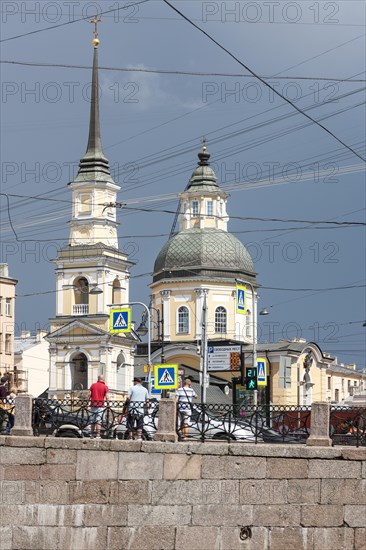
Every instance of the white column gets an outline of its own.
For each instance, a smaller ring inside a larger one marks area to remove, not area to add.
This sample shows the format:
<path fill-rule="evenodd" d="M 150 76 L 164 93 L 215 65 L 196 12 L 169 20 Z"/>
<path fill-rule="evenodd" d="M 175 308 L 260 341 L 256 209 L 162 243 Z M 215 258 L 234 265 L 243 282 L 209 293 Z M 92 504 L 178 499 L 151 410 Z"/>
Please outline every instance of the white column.
<path fill-rule="evenodd" d="M 204 290 L 199 288 L 200 289 L 195 289 L 196 297 L 196 330 L 195 339 L 199 340 L 200 339 L 202 338 L 202 313 L 204 294 L 205 294 Z"/>
<path fill-rule="evenodd" d="M 102 293 L 97 295 L 97 313 L 104 313 L 105 304 L 108 303 L 112 303 L 109 299 L 109 288 L 107 282 L 107 274 L 106 277 L 106 281 L 105 279 L 106 284 L 103 285 L 103 270 L 97 270 L 97 274 L 96 280 L 97 286 L 103 290 L 103 292 Z"/>
<path fill-rule="evenodd" d="M 54 347 L 51 343 L 49 350 L 50 359 L 49 360 L 49 392 L 55 391 L 56 387 L 56 347 Z"/>
<path fill-rule="evenodd" d="M 164 339 L 166 340 L 170 340 L 171 333 L 170 310 L 170 297 L 171 291 L 169 290 L 162 290 L 164 291 L 160 291 L 160 293 L 162 297 L 163 302 L 162 304 L 163 308 L 164 328 Z"/>
<path fill-rule="evenodd" d="M 57 287 L 56 289 L 57 293 L 56 300 L 57 306 L 57 310 L 56 315 L 62 315 L 63 313 L 63 294 L 64 290 L 63 289 L 63 276 L 64 276 L 63 272 L 59 272 L 58 274 L 57 272 Z"/>

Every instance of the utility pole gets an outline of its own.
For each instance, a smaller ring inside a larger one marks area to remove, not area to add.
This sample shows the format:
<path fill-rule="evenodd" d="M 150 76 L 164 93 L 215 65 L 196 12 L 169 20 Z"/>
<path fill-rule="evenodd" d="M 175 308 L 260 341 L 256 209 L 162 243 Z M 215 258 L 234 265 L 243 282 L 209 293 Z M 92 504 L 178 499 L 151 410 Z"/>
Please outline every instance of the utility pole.
<path fill-rule="evenodd" d="M 207 366 L 207 361 L 208 357 L 207 352 L 208 339 L 207 330 L 207 290 L 204 290 L 204 296 L 202 312 L 202 336 L 201 343 L 202 341 L 201 356 L 201 403 L 206 405 L 207 396 L 206 398 Z"/>

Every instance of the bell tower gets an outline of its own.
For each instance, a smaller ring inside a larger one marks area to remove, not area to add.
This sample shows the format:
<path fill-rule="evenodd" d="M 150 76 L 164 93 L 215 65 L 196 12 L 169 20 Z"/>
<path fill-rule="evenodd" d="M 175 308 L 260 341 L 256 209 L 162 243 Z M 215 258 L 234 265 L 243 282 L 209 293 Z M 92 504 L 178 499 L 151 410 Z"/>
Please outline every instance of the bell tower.
<path fill-rule="evenodd" d="M 100 373 L 104 376 L 112 396 L 121 397 L 132 384 L 133 368 L 132 346 L 137 342 L 132 333 L 114 334 L 109 333 L 109 313 L 111 305 L 129 302 L 129 272 L 132 265 L 126 254 L 118 249 L 116 209 L 107 205 L 115 203 L 120 186 L 115 183 L 111 175 L 108 161 L 103 152 L 100 132 L 98 60 L 99 41 L 98 32 L 99 20 L 96 16 L 92 22 L 95 26 L 93 44 L 92 92 L 90 110 L 89 134 L 86 152 L 80 161 L 78 173 L 74 181 L 69 184 L 72 195 L 72 206 L 69 241 L 59 252 L 54 262 L 56 266 L 56 316 L 51 319 L 51 329 L 47 338 L 50 344 L 50 374 L 49 393 L 52 398 L 57 393 L 87 390 Z"/>

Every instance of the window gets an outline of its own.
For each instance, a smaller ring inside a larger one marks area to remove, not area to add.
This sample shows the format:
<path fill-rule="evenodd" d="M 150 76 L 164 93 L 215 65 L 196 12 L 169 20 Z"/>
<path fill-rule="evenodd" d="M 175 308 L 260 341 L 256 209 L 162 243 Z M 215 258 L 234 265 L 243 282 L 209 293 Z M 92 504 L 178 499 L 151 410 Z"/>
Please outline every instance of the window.
<path fill-rule="evenodd" d="M 328 378 L 327 383 L 328 381 L 327 388 L 329 390 L 331 390 L 331 378 L 329 375 Z"/>
<path fill-rule="evenodd" d="M 10 354 L 11 352 L 11 334 L 6 334 L 5 337 L 5 353 Z"/>
<path fill-rule="evenodd" d="M 187 307 L 183 306 L 181 306 L 178 310 L 178 333 L 189 333 L 189 312 Z"/>
<path fill-rule="evenodd" d="M 213 202 L 212 200 L 208 200 L 207 203 L 207 216 L 208 216 L 212 217 L 213 215 Z"/>
<path fill-rule="evenodd" d="M 226 333 L 227 331 L 227 313 L 225 308 L 221 306 L 219 306 L 215 311 L 215 332 L 218 333 Z"/>
<path fill-rule="evenodd" d="M 193 200 L 195 201 L 192 201 L 192 217 L 198 217 L 199 213 L 199 202 L 197 200 Z"/>
<path fill-rule="evenodd" d="M 4 334 L 0 333 L 0 353 L 2 353 L 3 349 L 3 335 Z"/>
<path fill-rule="evenodd" d="M 344 389 L 344 380 L 342 377 L 341 382 L 342 392 Z"/>
<path fill-rule="evenodd" d="M 291 386 L 291 358 L 289 357 L 281 356 L 280 358 L 279 381 L 279 387 L 282 388 L 290 388 Z"/>
<path fill-rule="evenodd" d="M 11 316 L 11 298 L 6 298 L 5 311 L 6 316 Z"/>
<path fill-rule="evenodd" d="M 92 208 L 91 204 L 92 204 L 91 194 L 89 193 L 81 193 L 80 195 L 79 210 L 79 214 L 84 215 L 88 215 L 92 213 Z"/>
<path fill-rule="evenodd" d="M 3 313 L 2 308 L 3 298 L 4 297 L 0 296 L 0 315 L 4 314 Z"/>
<path fill-rule="evenodd" d="M 350 388 L 351 384 L 351 380 L 348 380 L 348 391 Z"/>
<path fill-rule="evenodd" d="M 339 389 L 335 389 L 335 401 L 338 402 L 339 400 Z"/>

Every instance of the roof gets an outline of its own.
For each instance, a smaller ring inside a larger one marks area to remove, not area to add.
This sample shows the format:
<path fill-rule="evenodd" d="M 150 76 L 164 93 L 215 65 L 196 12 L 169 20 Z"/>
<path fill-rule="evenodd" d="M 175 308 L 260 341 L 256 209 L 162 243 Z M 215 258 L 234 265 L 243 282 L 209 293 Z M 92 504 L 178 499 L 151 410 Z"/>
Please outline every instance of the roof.
<path fill-rule="evenodd" d="M 255 276 L 253 261 L 245 246 L 232 234 L 224 230 L 213 228 L 189 228 L 181 231 L 167 241 L 157 256 L 154 266 L 154 281 L 156 275 L 164 270 L 175 271 L 184 269 L 190 271 L 199 272 L 204 269 L 214 275 L 218 271 L 227 274 L 232 272 L 233 276 L 246 275 Z"/>

